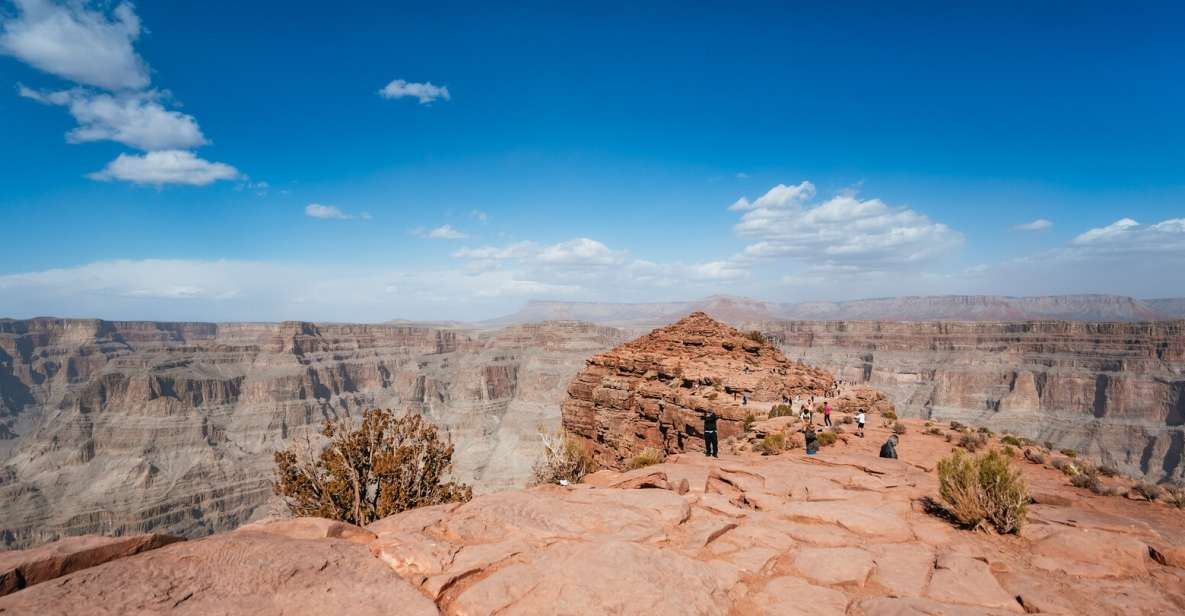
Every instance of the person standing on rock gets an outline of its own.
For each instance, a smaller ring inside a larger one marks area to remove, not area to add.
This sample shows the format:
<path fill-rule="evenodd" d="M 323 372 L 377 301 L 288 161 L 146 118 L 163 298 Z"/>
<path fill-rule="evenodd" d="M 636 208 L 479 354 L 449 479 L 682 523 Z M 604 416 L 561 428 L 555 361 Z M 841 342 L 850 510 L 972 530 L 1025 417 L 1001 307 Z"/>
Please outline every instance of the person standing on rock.
<path fill-rule="evenodd" d="M 824 410 L 823 410 L 825 426 L 832 427 L 831 416 L 831 412 L 832 410 L 829 403 L 824 403 Z"/>
<path fill-rule="evenodd" d="M 864 430 L 866 418 L 864 410 L 860 409 L 856 417 L 857 425 L 858 429 L 857 434 L 860 438 L 864 438 Z"/>
<path fill-rule="evenodd" d="M 882 446 L 880 450 L 879 457 L 883 458 L 896 459 L 898 458 L 896 450 L 896 445 L 898 441 L 898 436 L 893 433 Z"/>
<path fill-rule="evenodd" d="M 811 424 L 807 424 L 803 430 L 805 438 L 805 447 L 807 455 L 813 456 L 817 453 L 818 445 L 818 441 L 816 433 Z"/>
<path fill-rule="evenodd" d="M 705 445 L 705 456 L 718 458 L 718 448 L 717 425 L 718 417 L 713 411 L 709 410 L 703 415 L 703 430 Z"/>

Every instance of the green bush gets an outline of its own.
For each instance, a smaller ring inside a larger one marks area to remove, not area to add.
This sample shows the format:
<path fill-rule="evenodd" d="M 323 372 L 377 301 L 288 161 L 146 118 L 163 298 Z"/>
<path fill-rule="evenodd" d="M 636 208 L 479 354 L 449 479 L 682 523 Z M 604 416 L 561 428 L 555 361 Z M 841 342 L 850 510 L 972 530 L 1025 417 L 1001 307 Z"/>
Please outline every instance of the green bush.
<path fill-rule="evenodd" d="M 769 417 L 772 418 L 786 416 L 792 416 L 796 415 L 791 405 L 780 404 L 770 408 Z"/>
<path fill-rule="evenodd" d="M 1015 454 L 1015 450 L 1011 445 L 1006 445 L 1001 448 L 1003 452 L 1007 457 L 1012 458 Z"/>
<path fill-rule="evenodd" d="M 756 445 L 755 450 L 764 455 L 777 455 L 787 449 L 786 442 L 787 440 L 785 434 L 780 432 L 777 432 L 768 434 Z"/>
<path fill-rule="evenodd" d="M 833 432 L 824 431 L 817 433 L 817 440 L 820 447 L 830 446 L 835 444 L 837 442 L 838 438 L 837 434 Z"/>
<path fill-rule="evenodd" d="M 977 457 L 956 449 L 950 456 L 938 463 L 939 493 L 947 511 L 965 527 L 980 529 L 992 529 L 1000 533 L 1016 533 L 1026 521 L 1029 498 L 1027 487 L 1020 471 L 1012 467 L 1011 460 L 994 450 Z"/>
<path fill-rule="evenodd" d="M 1000 439 L 1003 444 L 1019 448 L 1024 446 L 1023 445 L 1022 441 L 1018 438 L 1012 435 L 1006 435 Z"/>
<path fill-rule="evenodd" d="M 657 449 L 652 447 L 647 447 L 640 453 L 629 459 L 626 464 L 627 470 L 633 470 L 652 465 L 661 464 L 665 459 L 665 455 Z"/>
<path fill-rule="evenodd" d="M 957 421 L 950 421 L 950 429 L 956 431 L 961 431 L 965 428 L 964 424 Z"/>
<path fill-rule="evenodd" d="M 746 432 L 750 431 L 752 427 L 755 422 L 755 416 L 751 412 L 746 415 L 743 421 L 742 426 L 742 431 Z"/>
<path fill-rule="evenodd" d="M 1072 449 L 1066 448 L 1059 450 L 1061 454 L 1069 458 L 1074 458 L 1077 456 L 1077 452 Z"/>
<path fill-rule="evenodd" d="M 994 434 L 993 433 L 989 428 L 985 427 L 981 427 L 977 429 L 979 433 L 984 435 L 990 437 Z"/>
<path fill-rule="evenodd" d="M 885 411 L 881 413 L 881 417 L 887 421 L 895 421 L 898 419 L 898 415 L 893 411 Z"/>

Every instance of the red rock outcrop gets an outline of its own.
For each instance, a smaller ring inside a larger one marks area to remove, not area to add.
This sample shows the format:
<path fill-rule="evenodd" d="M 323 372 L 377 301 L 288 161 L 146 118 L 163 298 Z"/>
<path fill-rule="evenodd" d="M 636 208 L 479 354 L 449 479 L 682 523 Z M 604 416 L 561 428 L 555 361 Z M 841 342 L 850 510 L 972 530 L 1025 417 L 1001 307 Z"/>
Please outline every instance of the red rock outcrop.
<path fill-rule="evenodd" d="M 593 357 L 568 388 L 569 397 L 561 407 L 563 426 L 569 433 L 589 441 L 599 462 L 617 468 L 623 460 L 651 446 L 667 453 L 703 450 L 701 414 L 709 410 L 719 415 L 719 436 L 722 440 L 737 433 L 746 415 L 787 398 L 823 394 L 834 384 L 830 374 L 789 360 L 774 346 L 721 323 L 699 311 L 675 323 Z M 752 406 L 743 402 L 746 395 Z"/>
<path fill-rule="evenodd" d="M 959 529 L 927 511 L 922 499 L 939 492 L 934 463 L 954 447 L 939 437 L 921 435 L 921 422 L 909 420 L 896 461 L 877 458 L 877 449 L 890 431 L 875 423 L 866 437 L 824 448 L 810 458 L 795 450 L 775 456 L 725 455 L 717 461 L 695 453 L 671 455 L 666 462 L 625 473 L 604 469 L 579 485 L 541 487 L 478 496 L 468 503 L 422 508 L 386 518 L 363 528 L 317 519 L 273 521 L 124 558 L 0 597 L 0 614 L 150 614 L 301 615 L 324 614 L 566 615 L 637 614 L 702 616 L 816 614 L 859 616 L 1059 614 L 1116 616 L 1178 614 L 1185 610 L 1185 564 L 1178 559 L 1185 542 L 1185 516 L 1165 505 L 1097 495 L 1067 486 L 1064 474 L 1041 465 L 1016 461 L 1035 493 L 1063 492 L 1062 505 L 1035 505 L 1021 534 L 1005 536 Z"/>
<path fill-rule="evenodd" d="M 71 537 L 33 549 L 0 552 L 0 596 L 65 575 L 121 558 L 162 547 L 185 539 L 164 535 L 147 534 L 127 537 L 108 537 L 89 535 Z"/>

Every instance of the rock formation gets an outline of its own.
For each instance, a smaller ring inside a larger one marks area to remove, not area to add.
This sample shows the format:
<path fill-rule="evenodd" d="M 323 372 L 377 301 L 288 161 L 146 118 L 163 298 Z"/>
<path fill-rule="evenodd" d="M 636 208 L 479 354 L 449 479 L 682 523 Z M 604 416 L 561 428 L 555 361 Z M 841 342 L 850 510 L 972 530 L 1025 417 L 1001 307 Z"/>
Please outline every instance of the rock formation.
<path fill-rule="evenodd" d="M 535 460 L 539 427 L 556 425 L 564 389 L 585 358 L 624 339 L 617 330 L 573 322 L 541 323 L 488 331 L 410 325 L 226 324 L 123 322 L 89 320 L 35 319 L 23 321 L 0 320 L 0 543 L 10 547 L 32 546 L 67 534 L 164 532 L 191 537 L 233 528 L 268 511 L 273 451 L 328 416 L 355 413 L 372 406 L 420 413 L 446 428 L 457 444 L 457 477 L 487 491 L 524 484 Z"/>
<path fill-rule="evenodd" d="M 841 380 L 869 385 L 886 393 L 901 414 L 987 426 L 1083 452 L 1129 473 L 1160 481 L 1185 480 L 1185 321 L 1134 323 L 1049 322 L 959 322 L 769 321 L 749 324 L 777 342 L 789 357 L 829 370 Z"/>
<path fill-rule="evenodd" d="M 1096 495 L 1066 485 L 1066 477 L 1053 469 L 1018 461 L 1034 492 L 1063 494 L 1062 503 L 1032 505 L 1029 523 L 1017 537 L 962 530 L 926 510 L 923 498 L 938 494 L 934 463 L 952 449 L 942 438 L 921 435 L 921 422 L 908 422 L 910 428 L 899 449 L 901 460 L 879 460 L 876 449 L 889 432 L 873 424 L 868 437 L 827 447 L 810 459 L 797 450 L 777 456 L 728 455 L 712 461 L 695 452 L 671 456 L 665 463 L 625 473 L 602 471 L 570 487 L 549 486 L 477 496 L 470 502 L 415 510 L 381 520 L 364 529 L 316 519 L 271 522 L 168 546 L 65 575 L 0 598 L 0 615 L 170 613 L 247 615 L 398 614 L 417 615 L 554 614 L 755 615 L 842 614 L 851 616 L 1060 614 L 1116 616 L 1180 614 L 1185 608 L 1185 515 L 1164 505 Z"/>
<path fill-rule="evenodd" d="M 697 311 L 670 326 L 659 329 L 592 358 L 568 388 L 569 397 L 562 405 L 563 426 L 569 433 L 587 440 L 599 462 L 617 468 L 623 461 L 650 446 L 664 452 L 702 451 L 702 414 L 711 410 L 719 417 L 719 438 L 723 440 L 737 433 L 747 414 L 788 397 L 821 395 L 833 386 L 833 378 L 827 373 L 788 360 L 772 344 L 748 336 Z M 752 407 L 745 405 L 745 396 L 754 403 Z"/>

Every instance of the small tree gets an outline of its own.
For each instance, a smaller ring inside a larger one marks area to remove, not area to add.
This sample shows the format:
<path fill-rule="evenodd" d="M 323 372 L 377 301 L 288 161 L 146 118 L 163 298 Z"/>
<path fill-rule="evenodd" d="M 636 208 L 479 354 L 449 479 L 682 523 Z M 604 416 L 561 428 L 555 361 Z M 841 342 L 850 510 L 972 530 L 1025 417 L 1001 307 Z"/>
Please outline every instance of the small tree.
<path fill-rule="evenodd" d="M 303 443 L 275 453 L 276 468 L 274 489 L 295 515 L 323 517 L 361 525 L 413 508 L 452 502 L 464 502 L 473 497 L 470 486 L 444 480 L 452 468 L 453 445 L 441 437 L 437 428 L 417 414 L 396 418 L 390 410 L 373 409 L 365 411 L 360 425 L 356 429 L 346 420 L 325 420 L 320 433 L 330 441 L 317 455 L 307 434 Z"/>

